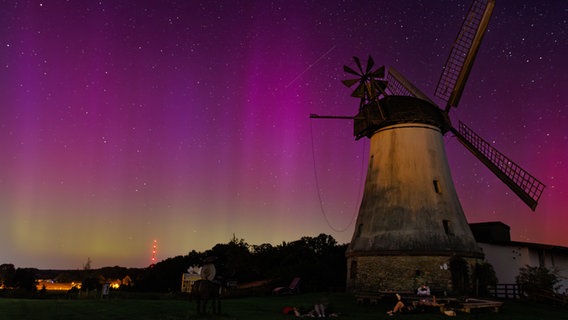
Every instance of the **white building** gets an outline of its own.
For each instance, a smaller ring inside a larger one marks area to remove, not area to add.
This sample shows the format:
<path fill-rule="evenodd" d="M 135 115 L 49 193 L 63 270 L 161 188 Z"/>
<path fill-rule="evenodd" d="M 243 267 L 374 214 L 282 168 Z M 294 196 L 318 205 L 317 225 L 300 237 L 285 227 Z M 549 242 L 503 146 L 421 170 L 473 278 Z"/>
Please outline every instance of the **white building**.
<path fill-rule="evenodd" d="M 568 248 L 560 246 L 514 241 L 510 241 L 510 227 L 502 222 L 487 222 L 485 223 L 474 223 L 470 224 L 473 233 L 475 238 L 485 255 L 485 260 L 492 265 L 495 271 L 499 284 L 515 284 L 519 269 L 526 266 L 537 267 L 541 266 L 555 272 L 561 281 L 560 284 L 559 293 L 564 293 L 568 291 Z"/>

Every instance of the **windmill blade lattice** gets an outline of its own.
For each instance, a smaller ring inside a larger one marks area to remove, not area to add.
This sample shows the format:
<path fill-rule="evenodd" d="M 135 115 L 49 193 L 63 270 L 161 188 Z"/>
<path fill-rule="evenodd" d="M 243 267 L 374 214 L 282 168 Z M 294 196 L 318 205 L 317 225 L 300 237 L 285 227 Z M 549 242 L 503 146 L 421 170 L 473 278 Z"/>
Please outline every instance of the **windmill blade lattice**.
<path fill-rule="evenodd" d="M 388 69 L 386 77 L 387 83 L 386 93 L 389 95 L 406 96 L 416 97 L 427 101 L 435 105 L 433 101 L 417 87 L 411 82 L 407 79 L 398 71 L 394 67 L 390 66 Z"/>
<path fill-rule="evenodd" d="M 387 74 L 387 81 L 388 83 L 386 92 L 390 95 L 407 96 L 415 96 L 414 94 L 410 92 L 403 82 L 398 80 L 391 71 L 392 68 L 389 68 L 389 72 Z"/>
<path fill-rule="evenodd" d="M 537 179 L 493 147 L 468 127 L 460 121 L 459 124 L 459 131 L 454 128 L 451 129 L 461 143 L 469 150 L 494 173 L 534 211 L 545 187 L 546 186 Z"/>
<path fill-rule="evenodd" d="M 434 95 L 448 103 L 445 110 L 448 113 L 451 106 L 456 107 L 458 104 L 475 58 L 495 4 L 495 0 L 475 0 L 472 5 L 465 19 L 453 46 L 440 78 Z"/>

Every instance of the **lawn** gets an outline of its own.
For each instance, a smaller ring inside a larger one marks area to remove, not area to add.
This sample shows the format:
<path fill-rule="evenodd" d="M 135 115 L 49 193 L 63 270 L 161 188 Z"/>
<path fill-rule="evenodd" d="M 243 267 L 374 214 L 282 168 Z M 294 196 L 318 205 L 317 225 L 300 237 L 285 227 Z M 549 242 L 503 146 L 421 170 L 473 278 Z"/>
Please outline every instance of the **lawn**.
<path fill-rule="evenodd" d="M 195 320 L 204 318 L 196 316 L 194 303 L 178 299 L 156 299 L 152 300 L 115 298 L 111 297 L 107 300 L 85 299 L 74 300 L 58 299 L 35 300 L 25 299 L 0 299 L 0 320 L 26 319 L 33 320 L 37 319 L 45 320 L 56 319 L 69 320 L 78 319 L 82 320 L 101 319 L 118 320 L 135 319 L 139 320 L 150 319 L 176 320 L 181 319 Z M 288 306 L 308 307 L 322 298 L 330 302 L 333 307 L 339 314 L 338 319 L 354 319 L 369 320 L 398 318 L 408 320 L 420 319 L 425 320 L 446 319 L 451 318 L 439 313 L 406 314 L 389 317 L 385 312 L 393 306 L 385 302 L 374 305 L 357 305 L 351 295 L 344 293 L 310 293 L 290 296 L 272 297 L 260 297 L 225 299 L 222 303 L 222 315 L 214 317 L 210 316 L 205 318 L 223 320 L 238 319 L 252 320 L 269 319 L 290 319 L 295 317 L 283 315 L 281 311 L 283 307 Z M 470 314 L 460 313 L 452 319 L 473 319 L 477 320 L 506 319 L 524 320 L 533 319 L 568 319 L 568 308 L 516 301 L 506 301 L 501 311 L 497 313 L 486 311 L 480 311 Z"/>

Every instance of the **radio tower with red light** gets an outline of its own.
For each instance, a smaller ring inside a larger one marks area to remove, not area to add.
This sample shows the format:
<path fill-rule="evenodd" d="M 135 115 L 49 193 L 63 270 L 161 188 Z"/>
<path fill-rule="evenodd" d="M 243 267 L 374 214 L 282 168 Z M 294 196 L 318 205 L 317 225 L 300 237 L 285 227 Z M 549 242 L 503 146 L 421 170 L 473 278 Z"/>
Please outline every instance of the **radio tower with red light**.
<path fill-rule="evenodd" d="M 157 240 L 154 240 L 153 243 L 152 247 L 152 251 L 151 266 L 154 266 L 156 262 L 157 245 Z"/>

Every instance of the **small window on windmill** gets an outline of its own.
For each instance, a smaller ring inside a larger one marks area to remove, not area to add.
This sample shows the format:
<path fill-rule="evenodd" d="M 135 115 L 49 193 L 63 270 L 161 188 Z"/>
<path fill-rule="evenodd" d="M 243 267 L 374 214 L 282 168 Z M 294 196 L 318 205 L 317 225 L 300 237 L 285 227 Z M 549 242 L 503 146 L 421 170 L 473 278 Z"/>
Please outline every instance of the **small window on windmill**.
<path fill-rule="evenodd" d="M 359 224 L 357 230 L 356 234 L 356 238 L 359 238 L 360 237 L 362 232 L 363 224 Z"/>
<path fill-rule="evenodd" d="M 444 231 L 446 235 L 453 235 L 453 233 L 451 229 L 451 222 L 448 220 L 443 220 L 443 225 Z"/>
<path fill-rule="evenodd" d="M 433 180 L 433 184 L 435 192 L 439 194 L 441 193 L 441 188 L 439 180 Z"/>

